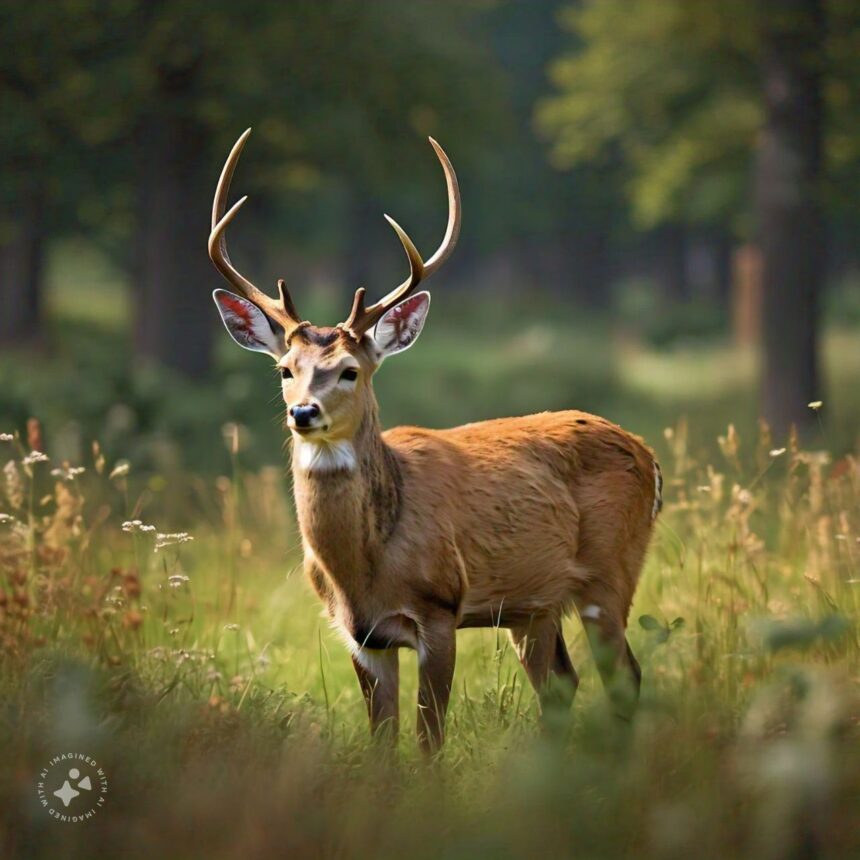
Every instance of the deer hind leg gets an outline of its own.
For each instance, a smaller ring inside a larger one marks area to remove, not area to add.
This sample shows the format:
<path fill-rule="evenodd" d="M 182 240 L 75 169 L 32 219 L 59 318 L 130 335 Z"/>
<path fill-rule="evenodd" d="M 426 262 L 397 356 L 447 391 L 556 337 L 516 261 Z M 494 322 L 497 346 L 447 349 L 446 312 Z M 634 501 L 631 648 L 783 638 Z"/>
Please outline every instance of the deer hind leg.
<path fill-rule="evenodd" d="M 433 754 L 439 750 L 444 740 L 446 714 L 451 691 L 456 657 L 456 620 L 454 616 L 442 615 L 436 618 L 424 619 L 418 628 L 418 655 L 419 683 L 417 713 L 417 729 L 419 745 L 424 754 Z"/>
<path fill-rule="evenodd" d="M 396 648 L 382 650 L 362 648 L 358 653 L 353 655 L 352 660 L 366 704 L 372 734 L 388 742 L 392 745 L 396 745 L 399 728 L 399 653 Z"/>
<path fill-rule="evenodd" d="M 577 595 L 575 600 L 597 667 L 611 703 L 617 715 L 623 719 L 630 720 L 635 712 L 638 702 L 641 683 L 641 669 L 626 639 L 626 620 L 630 602 L 619 599 L 618 595 L 593 583 L 591 587 Z"/>
<path fill-rule="evenodd" d="M 537 616 L 527 624 L 510 628 L 510 636 L 514 647 L 532 685 L 539 696 L 542 714 L 546 714 L 549 709 L 568 710 L 573 700 L 579 680 L 571 661 L 563 638 L 560 618 L 556 616 Z"/>

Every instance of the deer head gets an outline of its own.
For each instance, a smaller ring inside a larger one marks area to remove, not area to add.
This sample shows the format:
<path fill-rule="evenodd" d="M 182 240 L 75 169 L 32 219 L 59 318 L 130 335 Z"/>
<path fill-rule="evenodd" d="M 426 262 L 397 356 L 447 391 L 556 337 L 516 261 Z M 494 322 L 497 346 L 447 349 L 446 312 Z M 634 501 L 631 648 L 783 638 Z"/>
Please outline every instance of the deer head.
<path fill-rule="evenodd" d="M 351 441 L 370 415 L 375 415 L 376 403 L 372 388 L 372 376 L 385 358 L 411 347 L 422 330 L 430 306 L 430 294 L 414 291 L 420 282 L 437 270 L 453 251 L 460 230 L 461 210 L 458 182 L 449 159 L 436 141 L 429 139 L 442 165 L 447 185 L 449 212 L 446 233 L 437 251 L 425 262 L 407 234 L 390 216 L 385 216 L 399 237 L 409 261 L 409 275 L 400 285 L 369 307 L 365 305 L 365 288 L 357 289 L 348 318 L 334 327 L 318 327 L 301 318 L 283 280 L 278 281 L 279 298 L 275 300 L 257 288 L 234 268 L 227 253 L 226 229 L 248 197 L 243 197 L 227 211 L 227 196 L 235 169 L 250 132 L 249 128 L 236 142 L 223 168 L 214 196 L 209 251 L 212 261 L 231 286 L 232 291 L 218 289 L 212 294 L 227 330 L 240 347 L 270 355 L 280 372 L 289 428 L 298 439 L 337 450 L 337 446 Z"/>

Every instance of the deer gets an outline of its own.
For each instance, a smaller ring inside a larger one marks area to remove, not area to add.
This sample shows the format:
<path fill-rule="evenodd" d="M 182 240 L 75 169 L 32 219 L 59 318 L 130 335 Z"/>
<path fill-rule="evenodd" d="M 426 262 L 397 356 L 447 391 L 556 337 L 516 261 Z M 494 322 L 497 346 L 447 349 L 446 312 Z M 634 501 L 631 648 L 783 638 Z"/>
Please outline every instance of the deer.
<path fill-rule="evenodd" d="M 237 140 L 225 163 L 215 191 L 208 248 L 211 260 L 232 289 L 212 293 L 226 330 L 240 347 L 269 355 L 280 378 L 291 449 L 293 490 L 306 574 L 331 624 L 347 644 L 374 735 L 397 740 L 399 716 L 399 648 L 417 651 L 419 672 L 417 729 L 419 748 L 431 756 L 442 746 L 455 662 L 457 629 L 475 627 L 505 628 L 544 713 L 552 704 L 569 709 L 579 682 L 562 633 L 562 620 L 576 611 L 583 623 L 604 685 L 619 717 L 630 721 L 638 699 L 642 672 L 626 638 L 628 614 L 662 498 L 662 477 L 655 456 L 642 440 L 602 417 L 572 410 L 490 420 L 442 430 L 405 426 L 382 431 L 372 379 L 384 361 L 415 344 L 430 308 L 430 293 L 415 289 L 447 262 L 457 242 L 462 218 L 459 184 L 450 160 L 436 140 L 429 139 L 443 170 L 448 198 L 448 224 L 440 246 L 426 261 L 398 222 L 386 215 L 406 254 L 410 271 L 404 282 L 368 306 L 363 286 L 356 291 L 348 317 L 334 327 L 315 326 L 301 317 L 284 281 L 279 279 L 277 300 L 259 289 L 233 266 L 227 251 L 226 230 L 248 197 L 226 208 L 232 179 L 251 128 Z"/>

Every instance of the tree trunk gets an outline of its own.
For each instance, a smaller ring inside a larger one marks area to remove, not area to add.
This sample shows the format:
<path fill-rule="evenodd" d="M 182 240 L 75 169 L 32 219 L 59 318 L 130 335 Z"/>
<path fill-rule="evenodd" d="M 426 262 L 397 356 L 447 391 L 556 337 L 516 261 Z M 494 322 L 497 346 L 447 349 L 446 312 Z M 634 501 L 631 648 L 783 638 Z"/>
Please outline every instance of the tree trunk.
<path fill-rule="evenodd" d="M 823 220 L 820 197 L 822 165 L 822 102 L 820 69 L 824 24 L 821 0 L 783 0 L 781 4 L 760 3 L 765 27 L 763 53 L 763 93 L 765 120 L 759 143 L 756 167 L 756 201 L 763 268 L 763 357 L 762 412 L 775 429 L 784 432 L 790 424 L 807 425 L 814 417 L 806 404 L 821 397 L 819 376 L 817 332 L 819 290 L 824 273 Z"/>
<path fill-rule="evenodd" d="M 18 204 L 14 212 L 0 219 L 0 292 L 2 296 L 2 311 L 0 315 L 0 345 L 28 342 L 40 334 L 42 281 L 44 257 L 44 209 L 41 189 L 33 186 Z"/>
<path fill-rule="evenodd" d="M 202 377 L 209 370 L 213 310 L 209 295 L 219 281 L 207 257 L 206 242 L 210 226 L 210 210 L 201 155 L 205 150 L 206 134 L 194 120 L 166 114 L 144 117 L 138 132 L 138 204 L 135 237 L 135 278 L 136 296 L 135 341 L 138 354 L 193 377 Z M 179 95 L 175 89 L 165 96 L 163 104 L 168 104 Z M 216 177 L 208 177 L 212 191 Z"/>
<path fill-rule="evenodd" d="M 658 231 L 656 266 L 659 280 L 661 281 L 666 299 L 670 302 L 685 303 L 690 299 L 690 287 L 687 270 L 687 232 L 685 227 L 679 224 L 667 224 Z"/>

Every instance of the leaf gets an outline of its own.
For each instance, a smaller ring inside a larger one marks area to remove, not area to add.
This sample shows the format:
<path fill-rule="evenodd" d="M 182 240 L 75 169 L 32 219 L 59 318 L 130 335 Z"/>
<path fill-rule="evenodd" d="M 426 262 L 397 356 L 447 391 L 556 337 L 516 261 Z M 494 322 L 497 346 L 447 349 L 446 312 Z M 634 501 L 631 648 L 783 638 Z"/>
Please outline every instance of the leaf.
<path fill-rule="evenodd" d="M 677 630 L 683 628 L 685 624 L 685 619 L 682 617 L 677 617 L 672 621 L 670 626 L 672 630 Z"/>
<path fill-rule="evenodd" d="M 639 617 L 639 623 L 642 628 L 649 631 L 666 630 L 665 626 L 653 616 L 647 614 Z"/>
<path fill-rule="evenodd" d="M 819 641 L 836 641 L 852 628 L 852 622 L 842 615 L 832 614 L 817 622 L 806 618 L 800 618 L 784 620 L 765 620 L 758 625 L 765 647 L 769 650 L 775 652 L 785 649 L 794 648 L 801 650 L 807 649 Z"/>

